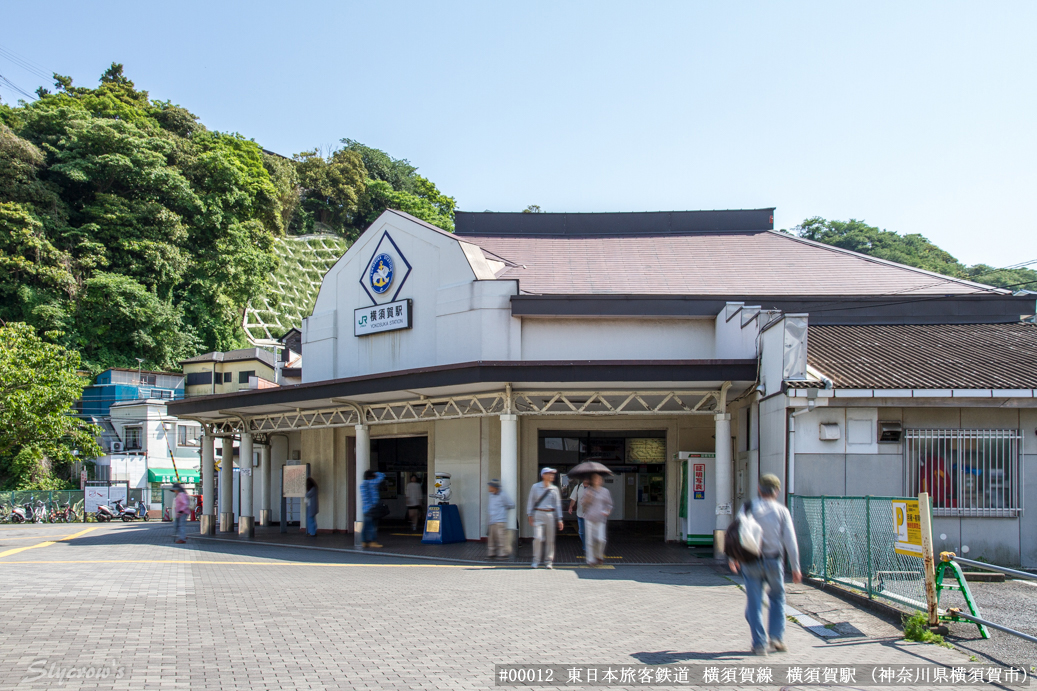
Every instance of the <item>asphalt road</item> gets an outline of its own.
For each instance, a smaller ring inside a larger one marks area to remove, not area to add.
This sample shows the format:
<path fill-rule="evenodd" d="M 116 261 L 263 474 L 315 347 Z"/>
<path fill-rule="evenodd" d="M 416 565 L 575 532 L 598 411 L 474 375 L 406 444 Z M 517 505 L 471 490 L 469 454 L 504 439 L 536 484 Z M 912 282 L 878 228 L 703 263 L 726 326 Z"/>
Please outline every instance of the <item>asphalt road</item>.
<path fill-rule="evenodd" d="M 1037 636 L 1037 581 L 1008 580 L 1003 583 L 971 582 L 969 587 L 979 608 L 981 618 L 1010 627 L 1032 636 Z M 970 623 L 952 623 L 948 625 L 952 635 L 945 637 L 949 643 L 980 658 L 1001 664 L 1026 665 L 1033 672 L 1037 672 L 1037 645 L 1006 633 L 995 630 L 990 631 L 991 639 L 982 639 L 976 626 Z M 945 591 L 940 600 L 941 606 L 958 606 L 968 613 L 963 596 L 957 592 Z"/>

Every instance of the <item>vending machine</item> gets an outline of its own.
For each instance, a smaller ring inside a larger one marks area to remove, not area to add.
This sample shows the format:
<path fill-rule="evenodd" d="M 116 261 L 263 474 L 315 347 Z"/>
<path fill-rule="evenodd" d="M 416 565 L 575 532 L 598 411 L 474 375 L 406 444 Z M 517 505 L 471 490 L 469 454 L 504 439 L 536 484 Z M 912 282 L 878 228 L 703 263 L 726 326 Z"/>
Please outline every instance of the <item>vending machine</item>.
<path fill-rule="evenodd" d="M 682 499 L 686 502 L 680 523 L 687 546 L 712 546 L 714 530 L 716 522 L 715 479 L 715 452 L 678 452 L 678 458 L 682 463 L 682 477 L 684 481 L 682 491 Z"/>

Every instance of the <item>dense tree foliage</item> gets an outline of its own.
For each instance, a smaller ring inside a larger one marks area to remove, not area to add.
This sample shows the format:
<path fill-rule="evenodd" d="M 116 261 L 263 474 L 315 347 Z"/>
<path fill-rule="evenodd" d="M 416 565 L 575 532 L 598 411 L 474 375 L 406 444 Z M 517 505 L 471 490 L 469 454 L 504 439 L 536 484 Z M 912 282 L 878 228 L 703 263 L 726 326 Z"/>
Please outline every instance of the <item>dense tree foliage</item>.
<path fill-rule="evenodd" d="M 68 414 L 71 406 L 80 396 L 87 381 L 76 372 L 81 362 L 78 353 L 43 341 L 27 324 L 13 323 L 0 327 L 0 489 L 58 489 L 70 487 L 70 473 L 75 460 L 93 457 L 102 453 L 93 438 L 99 431 Z"/>
<path fill-rule="evenodd" d="M 206 350 L 225 350 L 245 345 L 240 322 L 248 304 L 263 295 L 279 270 L 278 239 L 285 233 L 331 232 L 352 240 L 387 207 L 400 209 L 449 230 L 453 225 L 454 199 L 444 196 L 409 163 L 348 139 L 338 150 L 304 152 L 289 159 L 268 153 L 243 136 L 207 130 L 192 113 L 171 103 L 153 100 L 124 75 L 122 66 L 114 63 L 102 76 L 98 88 L 76 87 L 68 77 L 55 75 L 54 92 L 38 89 L 39 100 L 12 106 L 0 103 L 0 321 L 28 323 L 49 341 L 80 352 L 86 365 L 95 371 L 110 366 L 136 366 L 138 356 L 149 367 L 177 367 L 181 359 Z"/>
<path fill-rule="evenodd" d="M 818 217 L 810 217 L 793 230 L 801 237 L 861 253 L 950 276 L 974 281 L 993 286 L 1037 290 L 1037 271 L 1023 268 L 1007 269 L 998 269 L 982 264 L 967 266 L 920 234 L 900 235 L 894 231 L 883 230 L 854 219 L 845 222 L 828 220 Z"/>
<path fill-rule="evenodd" d="M 342 139 L 342 148 L 326 153 L 314 150 L 294 155 L 297 166 L 301 202 L 289 225 L 290 232 L 307 233 L 316 230 L 331 231 L 355 240 L 385 209 L 391 208 L 403 211 L 448 231 L 452 231 L 456 201 L 441 193 L 433 182 L 417 174 L 417 168 L 404 159 L 395 159 L 383 152 L 350 139 Z"/>

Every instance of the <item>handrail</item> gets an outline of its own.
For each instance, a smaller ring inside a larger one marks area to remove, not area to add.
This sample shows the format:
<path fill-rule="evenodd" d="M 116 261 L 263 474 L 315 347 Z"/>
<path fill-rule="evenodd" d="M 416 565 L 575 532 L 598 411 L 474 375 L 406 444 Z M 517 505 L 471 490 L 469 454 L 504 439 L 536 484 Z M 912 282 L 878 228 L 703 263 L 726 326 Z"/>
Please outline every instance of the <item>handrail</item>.
<path fill-rule="evenodd" d="M 996 565 L 960 557 L 952 552 L 941 552 L 941 561 L 952 561 L 977 567 L 987 570 L 1001 573 L 1024 579 L 1037 580 L 1037 574 L 1030 573 Z"/>
<path fill-rule="evenodd" d="M 963 619 L 1008 633 L 1037 644 L 1037 638 L 1010 628 L 963 612 L 958 608 L 949 608 L 946 613 L 953 618 L 959 618 Z"/>

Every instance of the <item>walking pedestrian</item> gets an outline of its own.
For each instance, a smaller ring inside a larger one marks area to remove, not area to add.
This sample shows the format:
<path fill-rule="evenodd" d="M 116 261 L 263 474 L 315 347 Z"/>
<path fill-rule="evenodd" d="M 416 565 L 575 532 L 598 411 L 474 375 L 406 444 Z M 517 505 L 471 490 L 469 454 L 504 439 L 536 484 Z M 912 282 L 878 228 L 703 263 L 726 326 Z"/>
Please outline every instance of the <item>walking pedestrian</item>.
<path fill-rule="evenodd" d="M 488 558 L 507 558 L 511 553 L 511 542 L 507 527 L 508 511 L 515 508 L 515 503 L 502 489 L 499 480 L 493 479 L 488 482 L 489 499 L 488 504 L 488 521 L 489 525 L 488 546 Z"/>
<path fill-rule="evenodd" d="M 408 512 L 408 517 L 410 521 L 412 531 L 417 530 L 417 526 L 424 497 L 422 486 L 419 482 L 416 475 L 411 475 L 408 483 L 405 489 L 405 493 Z"/>
<path fill-rule="evenodd" d="M 590 485 L 582 493 L 581 504 L 584 509 L 584 521 L 586 528 L 586 539 L 585 543 L 586 561 L 588 565 L 600 565 L 604 558 L 604 550 L 606 538 L 606 525 L 607 519 L 613 508 L 613 503 L 611 492 L 603 486 L 603 476 L 595 473 L 590 480 Z"/>
<path fill-rule="evenodd" d="M 364 472 L 364 479 L 361 485 L 362 505 L 364 516 L 362 531 L 362 547 L 379 548 L 383 546 L 376 541 L 378 525 L 378 518 L 374 512 L 381 503 L 380 486 L 386 476 L 382 473 L 369 469 Z"/>
<path fill-rule="evenodd" d="M 586 550 L 585 531 L 585 512 L 581 500 L 585 491 L 589 487 L 590 479 L 584 478 L 582 482 L 577 485 L 570 494 L 570 500 L 568 510 L 570 516 L 576 509 L 579 537 L 582 545 Z"/>
<path fill-rule="evenodd" d="M 316 482 L 312 477 L 308 477 L 306 481 L 306 490 L 305 497 L 306 501 L 307 531 L 308 535 L 312 536 L 316 536 L 317 532 L 317 527 L 316 516 L 319 511 L 318 488 Z"/>
<path fill-rule="evenodd" d="M 175 493 L 174 504 L 174 520 L 175 544 L 186 544 L 186 521 L 189 510 L 189 499 L 183 486 L 179 483 L 174 483 L 172 488 Z"/>
<path fill-rule="evenodd" d="M 541 470 L 542 482 L 533 485 L 528 498 L 526 511 L 529 523 L 534 529 L 533 555 L 532 568 L 537 569 L 542 557 L 547 569 L 553 569 L 556 531 L 563 529 L 561 498 L 560 490 L 553 484 L 557 471 L 549 466 Z"/>
<path fill-rule="evenodd" d="M 729 560 L 729 567 L 736 573 L 740 570 L 744 578 L 747 601 L 745 616 L 751 631 L 753 654 L 764 656 L 769 652 L 788 652 L 784 641 L 785 623 L 784 557 L 788 558 L 792 572 L 793 582 L 800 583 L 802 579 L 799 563 L 798 545 L 790 513 L 777 499 L 781 484 L 777 476 L 768 474 L 761 477 L 759 483 L 759 499 L 751 504 L 751 514 L 762 529 L 760 541 L 761 555 L 756 561 L 741 563 Z M 769 590 L 769 616 L 768 629 L 764 628 L 762 609 L 765 583 Z"/>

